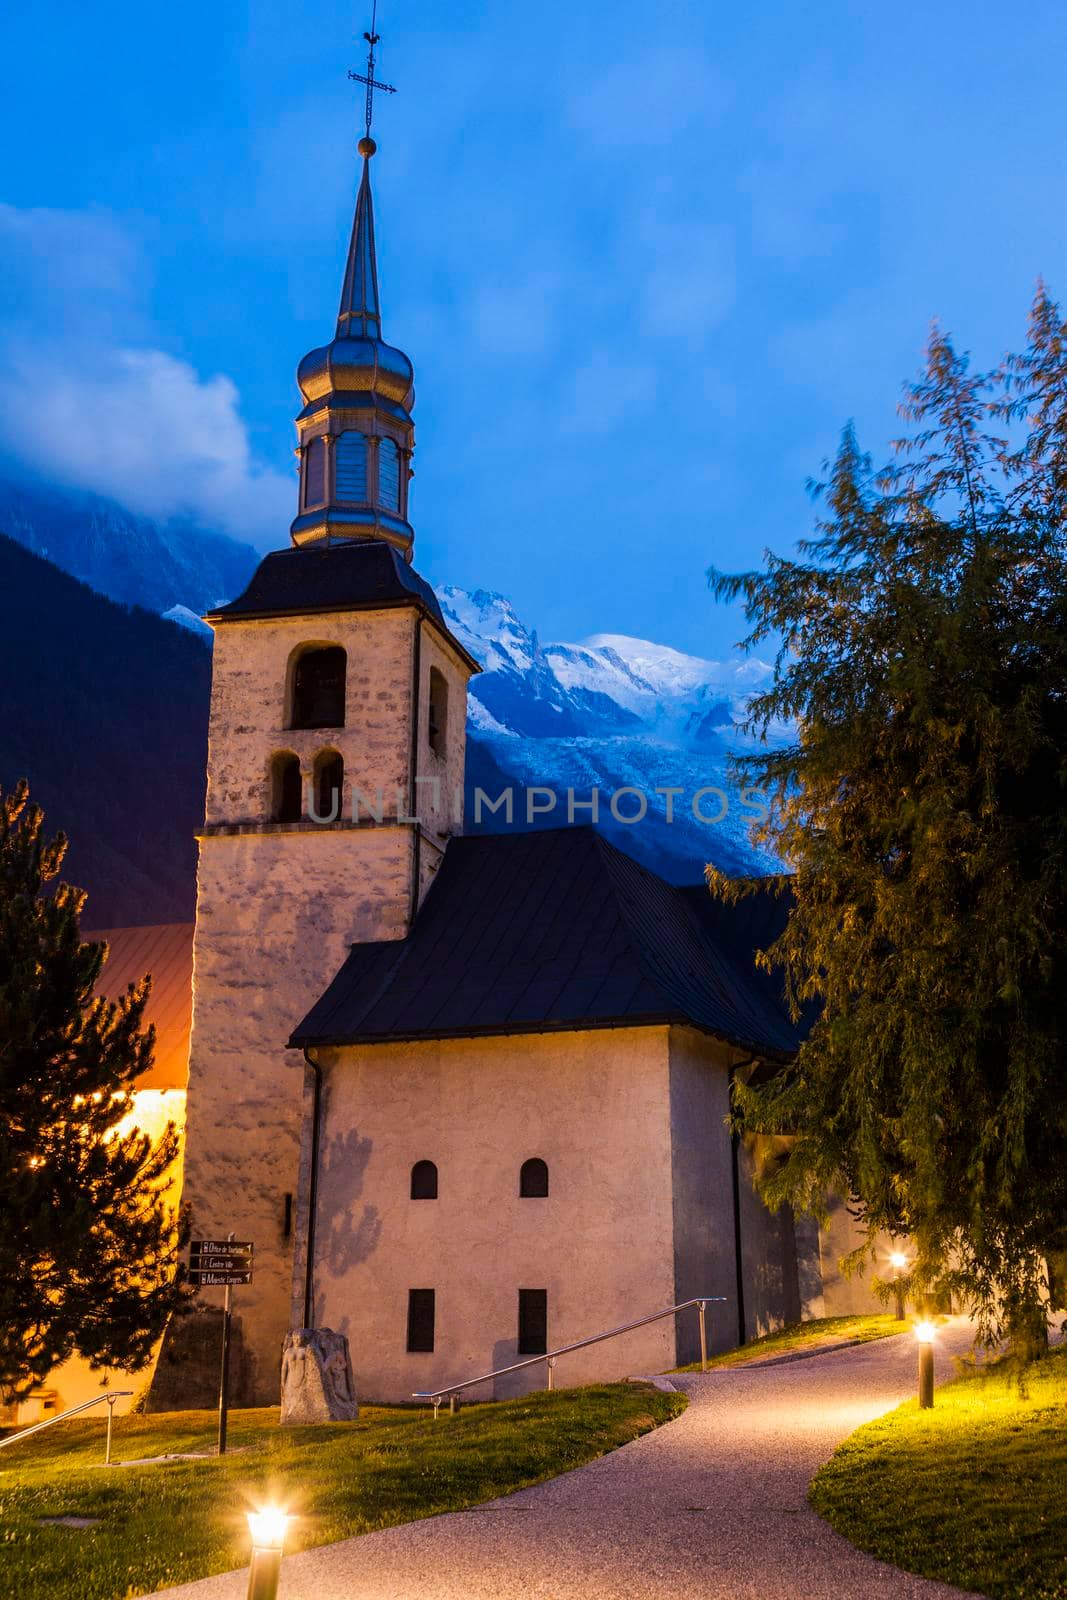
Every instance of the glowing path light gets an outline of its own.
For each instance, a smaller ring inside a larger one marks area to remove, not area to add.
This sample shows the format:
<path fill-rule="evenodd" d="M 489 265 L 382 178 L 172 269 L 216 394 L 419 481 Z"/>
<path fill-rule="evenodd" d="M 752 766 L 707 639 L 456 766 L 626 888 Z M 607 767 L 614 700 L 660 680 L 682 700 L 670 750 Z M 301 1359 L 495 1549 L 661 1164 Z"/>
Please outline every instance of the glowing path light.
<path fill-rule="evenodd" d="M 247 1513 L 252 1542 L 247 1600 L 276 1600 L 284 1540 L 290 1516 L 278 1507 L 266 1507 L 258 1511 Z"/>
<path fill-rule="evenodd" d="M 933 1323 L 927 1320 L 921 1320 L 915 1324 L 914 1331 L 918 1346 L 918 1369 L 919 1407 L 923 1409 L 933 1408 L 933 1398 L 934 1380 L 933 1345 L 936 1335 L 936 1329 Z"/>

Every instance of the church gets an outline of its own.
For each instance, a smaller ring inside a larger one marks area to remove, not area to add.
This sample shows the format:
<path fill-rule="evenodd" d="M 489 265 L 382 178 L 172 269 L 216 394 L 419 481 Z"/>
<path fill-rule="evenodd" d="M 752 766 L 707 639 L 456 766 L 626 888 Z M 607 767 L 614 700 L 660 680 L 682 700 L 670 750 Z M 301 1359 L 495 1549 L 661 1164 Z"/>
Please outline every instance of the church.
<path fill-rule="evenodd" d="M 254 1243 L 254 1282 L 234 1292 L 237 1404 L 277 1403 L 282 1346 L 289 1329 L 328 1328 L 347 1335 L 359 1397 L 399 1403 L 701 1296 L 710 1297 L 709 1344 L 720 1350 L 788 1319 L 870 1307 L 869 1295 L 835 1273 L 843 1240 L 760 1204 L 752 1182 L 756 1152 L 726 1126 L 733 1074 L 788 1061 L 799 1040 L 775 979 L 757 970 L 753 953 L 772 939 L 785 911 L 770 894 L 728 909 L 710 898 L 695 861 L 692 888 L 672 887 L 587 828 L 465 836 L 462 819 L 467 683 L 479 666 L 447 626 L 432 589 L 415 571 L 409 497 L 414 442 L 412 361 L 383 338 L 370 173 L 376 147 L 368 129 L 335 336 L 299 363 L 299 496 L 288 548 L 267 554 L 242 595 L 208 615 L 214 638 L 206 813 L 199 848 L 183 1191 L 194 1237 L 235 1237 Z M 563 1357 L 555 1382 L 570 1384 L 665 1369 L 698 1355 L 696 1318 L 689 1312 Z M 152 1384 L 152 1405 L 189 1404 L 197 1361 L 215 1363 L 193 1316 L 171 1326 Z M 488 1398 L 545 1385 L 541 1364 L 474 1392 Z M 202 1290 L 201 1327 L 220 1294 Z"/>

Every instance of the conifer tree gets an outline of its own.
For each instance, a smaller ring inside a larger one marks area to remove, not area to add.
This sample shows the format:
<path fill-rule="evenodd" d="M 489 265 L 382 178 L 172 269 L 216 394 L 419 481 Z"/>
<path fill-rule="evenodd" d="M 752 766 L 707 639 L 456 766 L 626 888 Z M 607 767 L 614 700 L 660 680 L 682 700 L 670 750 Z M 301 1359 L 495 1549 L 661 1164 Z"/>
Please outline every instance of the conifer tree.
<path fill-rule="evenodd" d="M 143 1018 L 150 985 L 147 978 L 114 1003 L 93 995 L 107 947 L 81 941 L 78 921 L 85 895 L 66 883 L 55 884 L 67 844 L 62 834 L 46 840 L 41 809 L 30 802 L 24 781 L 12 793 L 0 794 L 0 1374 L 0 1394 L 18 1397 L 75 1351 L 94 1363 L 133 1371 L 144 1364 L 165 1320 L 184 1294 L 177 1281 L 177 1225 L 165 1193 L 179 1141 L 171 1124 L 157 1143 L 123 1123 L 133 1109 L 132 1088 L 151 1063 L 154 1034 Z"/>
<path fill-rule="evenodd" d="M 790 870 L 779 881 L 792 900 L 785 932 L 762 959 L 783 973 L 795 1014 L 807 1006 L 816 1020 L 792 1067 L 765 1083 L 738 1087 L 737 1114 L 747 1128 L 791 1135 L 785 1160 L 764 1178 L 766 1198 L 821 1214 L 832 1191 L 852 1198 L 867 1229 L 853 1265 L 872 1253 L 879 1229 L 911 1240 L 913 1294 L 946 1283 L 977 1315 L 988 1339 L 1010 1331 L 1021 1344 L 1044 1328 L 1044 1259 L 1067 1245 L 1067 326 L 1042 287 L 1032 308 L 1028 349 L 988 375 L 975 375 L 941 330 L 932 331 L 924 376 L 906 391 L 901 413 L 909 427 L 891 466 L 876 475 L 848 427 L 825 483 L 811 486 L 824 509 L 794 560 L 767 555 L 763 571 L 710 578 L 719 597 L 744 597 L 751 647 L 771 640 L 777 651 L 774 682 L 751 706 L 753 732 L 781 719 L 796 723 L 795 741 L 741 761 L 746 781 L 763 783 L 773 808 L 763 834 Z M 710 872 L 713 889 L 727 898 L 747 890 Z"/>

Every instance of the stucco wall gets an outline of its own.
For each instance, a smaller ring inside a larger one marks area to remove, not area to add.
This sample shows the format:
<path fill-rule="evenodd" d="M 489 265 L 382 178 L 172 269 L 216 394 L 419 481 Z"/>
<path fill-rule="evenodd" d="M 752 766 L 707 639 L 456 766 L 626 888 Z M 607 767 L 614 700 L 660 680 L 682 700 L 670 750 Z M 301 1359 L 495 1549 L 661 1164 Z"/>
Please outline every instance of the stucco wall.
<path fill-rule="evenodd" d="M 888 1279 L 893 1275 L 888 1258 L 890 1250 L 894 1247 L 887 1236 L 882 1239 L 875 1261 L 868 1264 L 863 1272 L 847 1277 L 840 1270 L 839 1261 L 862 1243 L 862 1230 L 842 1201 L 836 1199 L 833 1203 L 828 1225 L 819 1231 L 820 1258 L 824 1290 L 825 1315 L 832 1316 L 877 1313 L 892 1310 L 892 1305 L 881 1302 L 870 1287 L 870 1281 L 876 1274 Z"/>
<path fill-rule="evenodd" d="M 719 1351 L 736 1346 L 738 1326 L 730 1137 L 725 1121 L 729 1108 L 728 1049 L 691 1029 L 675 1027 L 670 1030 L 670 1100 L 673 1158 L 675 1302 L 701 1295 L 726 1296 L 726 1304 L 707 1307 L 708 1350 Z M 699 1325 L 694 1311 L 677 1318 L 677 1357 L 679 1364 L 699 1359 Z"/>
<path fill-rule="evenodd" d="M 671 1304 L 675 1286 L 668 1046 L 666 1028 L 402 1043 L 322 1052 L 324 1085 L 315 1278 L 315 1322 L 348 1334 L 360 1395 L 391 1401 L 516 1360 L 517 1292 L 520 1287 L 547 1289 L 550 1346 L 569 1342 Z M 673 1327 L 665 1321 L 561 1360 L 556 1379 L 563 1386 L 671 1366 L 674 1355 Z M 405 1349 L 408 1289 L 434 1287 L 437 1296 L 435 1352 L 410 1355 Z M 547 1160 L 551 1179 L 548 1199 L 519 1199 L 519 1168 L 532 1155 Z M 410 1200 L 410 1168 L 418 1159 L 433 1159 L 440 1173 L 437 1201 Z M 516 1378 L 498 1381 L 497 1395 L 544 1387 L 541 1365 Z M 298 1261 L 297 1303 L 304 1286 Z"/>

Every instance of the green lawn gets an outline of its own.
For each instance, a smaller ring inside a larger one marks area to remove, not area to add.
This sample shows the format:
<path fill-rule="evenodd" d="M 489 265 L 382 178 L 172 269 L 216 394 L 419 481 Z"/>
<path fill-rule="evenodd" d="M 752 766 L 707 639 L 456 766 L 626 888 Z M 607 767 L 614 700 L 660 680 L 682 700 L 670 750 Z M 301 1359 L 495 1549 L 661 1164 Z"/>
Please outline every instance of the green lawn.
<path fill-rule="evenodd" d="M 907 1570 L 1000 1600 L 1064 1600 L 1067 1595 L 1067 1351 L 1057 1351 L 1027 1370 L 1023 1389 L 1001 1365 L 936 1390 L 934 1409 L 920 1412 L 913 1401 L 852 1434 L 815 1478 L 811 1491 L 811 1503 L 836 1529 L 866 1551 Z"/>
<path fill-rule="evenodd" d="M 910 1331 L 911 1322 L 899 1322 L 890 1314 L 872 1314 L 818 1319 L 788 1324 L 773 1332 L 733 1350 L 709 1358 L 708 1368 L 742 1365 L 749 1362 L 803 1350 L 814 1350 L 848 1341 L 861 1343 Z M 687 1373 L 702 1370 L 698 1362 L 674 1370 Z"/>
<path fill-rule="evenodd" d="M 103 1422 L 72 1420 L 0 1453 L 0 1594 L 26 1600 L 71 1596 L 83 1600 L 117 1600 L 243 1565 L 248 1560 L 247 1510 L 272 1500 L 299 1514 L 285 1548 L 294 1550 L 476 1503 L 543 1480 L 612 1450 L 678 1414 L 686 1400 L 646 1385 L 616 1384 L 536 1394 L 521 1400 L 464 1408 L 455 1418 L 422 1409 L 365 1408 L 358 1422 L 280 1429 L 275 1408 L 232 1412 L 227 1458 L 103 1468 Z M 214 1412 L 116 1418 L 114 1450 L 116 1460 L 214 1448 Z M 40 1518 L 72 1515 L 100 1518 L 99 1525 L 85 1531 L 40 1525 Z"/>

